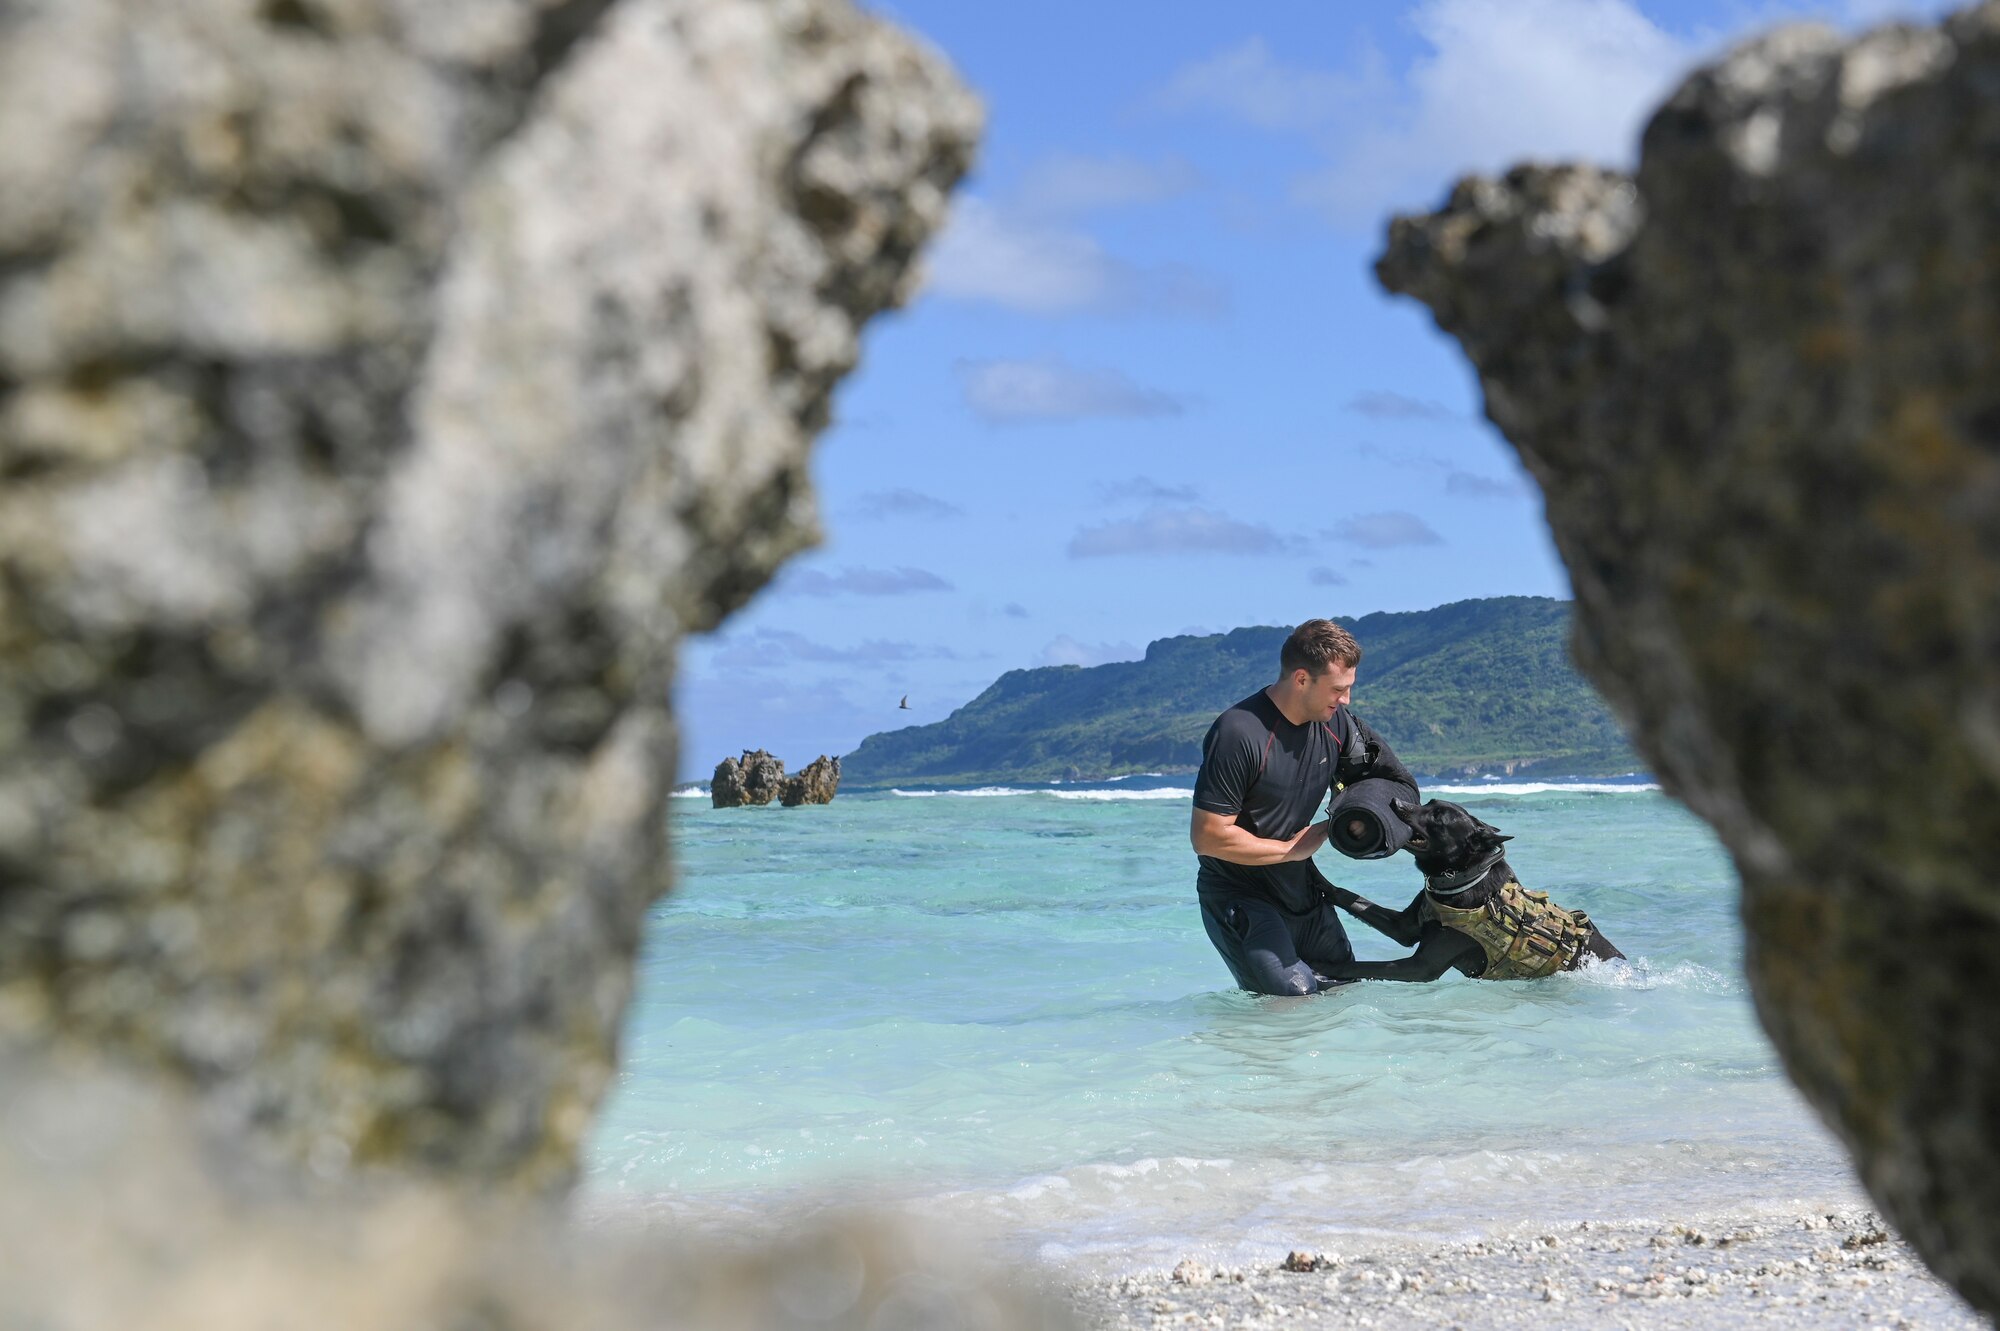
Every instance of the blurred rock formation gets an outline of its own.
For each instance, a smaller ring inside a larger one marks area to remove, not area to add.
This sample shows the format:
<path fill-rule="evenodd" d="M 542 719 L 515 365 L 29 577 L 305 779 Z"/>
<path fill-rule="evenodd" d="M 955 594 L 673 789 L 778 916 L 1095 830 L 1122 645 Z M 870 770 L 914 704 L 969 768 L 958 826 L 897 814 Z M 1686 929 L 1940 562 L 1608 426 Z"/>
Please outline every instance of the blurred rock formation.
<path fill-rule="evenodd" d="M 796 774 L 784 780 L 779 799 L 784 807 L 794 807 L 804 804 L 828 804 L 836 797 L 840 778 L 840 759 L 823 754 Z"/>
<path fill-rule="evenodd" d="M 1934 27 L 1892 26 L 1851 41 L 1823 28 L 1782 29 L 1691 76 L 1649 124 L 1636 178 L 1582 167 L 1520 168 L 1497 180 L 1466 180 L 1436 214 L 1397 220 L 1377 271 L 1388 288 L 1423 300 L 1480 371 L 1489 415 L 1537 478 L 1578 599 L 1577 659 L 1621 711 L 1667 786 L 1718 829 L 1742 870 L 1749 970 L 1760 1012 L 1796 1080 L 1851 1146 L 1869 1189 L 1934 1267 L 1986 1312 L 2000 1311 L 2000 1056 L 1983 1019 L 2000 935 L 2000 292 L 2000 3 L 1987 2 Z"/>
<path fill-rule="evenodd" d="M 816 534 L 806 455 L 867 318 L 902 298 L 974 145 L 979 108 L 937 56 L 838 0 L 0 0 L 0 981 L 0 1048 L 47 1057 L 86 1047 L 193 1092 L 216 1139 L 324 1174 L 430 1175 L 524 1196 L 560 1195 L 609 1077 L 643 917 L 666 883 L 662 846 L 675 739 L 667 702 L 678 638 L 716 623 Z"/>
<path fill-rule="evenodd" d="M 477 1328 L 481 1331 L 864 1331 L 948 1327 L 1057 1331 L 1070 1323 L 1061 1306 L 997 1272 L 961 1243 L 910 1223 L 851 1213 L 765 1217 L 754 1242 L 699 1242 L 642 1208 L 577 1226 L 432 1183 L 409 1180 L 300 1201 L 268 1200 L 248 1214 L 239 1191 L 222 1187 L 191 1132 L 185 1096 L 106 1070 L 29 1074 L 0 1056 L 0 1328 L 47 1331 L 395 1331 L 405 1328 Z"/>

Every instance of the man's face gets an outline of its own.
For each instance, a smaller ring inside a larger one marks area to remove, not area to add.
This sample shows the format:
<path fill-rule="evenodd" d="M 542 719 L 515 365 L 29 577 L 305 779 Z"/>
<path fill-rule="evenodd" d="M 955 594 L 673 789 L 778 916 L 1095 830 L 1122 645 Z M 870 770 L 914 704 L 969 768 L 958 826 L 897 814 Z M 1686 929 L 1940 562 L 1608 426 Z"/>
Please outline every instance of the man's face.
<path fill-rule="evenodd" d="M 1355 666 L 1334 663 L 1321 675 L 1313 677 L 1303 670 L 1295 672 L 1295 682 L 1301 678 L 1305 680 L 1303 688 L 1304 704 L 1309 716 L 1320 721 L 1330 721 L 1340 705 L 1349 702 L 1356 675 Z"/>

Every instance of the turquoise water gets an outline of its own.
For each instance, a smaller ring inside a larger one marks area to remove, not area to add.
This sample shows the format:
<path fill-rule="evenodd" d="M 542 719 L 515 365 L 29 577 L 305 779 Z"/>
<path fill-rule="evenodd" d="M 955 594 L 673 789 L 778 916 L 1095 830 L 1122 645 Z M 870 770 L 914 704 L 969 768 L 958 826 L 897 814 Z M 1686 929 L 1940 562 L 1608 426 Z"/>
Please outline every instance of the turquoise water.
<path fill-rule="evenodd" d="M 947 1221 L 996 1228 L 1049 1258 L 1162 1263 L 1199 1251 L 1222 1259 L 1357 1233 L 1460 1234 L 1533 1220 L 1686 1216 L 1853 1198 L 1846 1161 L 1789 1087 L 1750 1010 L 1742 979 L 1733 869 L 1705 826 L 1653 790 L 1499 786 L 1451 795 L 1516 837 L 1509 858 L 1528 883 L 1587 911 L 1632 960 L 1532 983 L 1361 984 L 1306 999 L 1265 999 L 1237 992 L 1204 936 L 1193 900 L 1186 789 L 1089 788 L 923 795 L 845 795 L 826 808 L 712 810 L 702 798 L 675 801 L 679 888 L 653 914 L 621 1074 L 589 1149 L 589 1202 L 723 1224 L 821 1200 L 866 1197 Z M 1336 882 L 1400 906 L 1420 884 L 1408 857 L 1359 864 L 1323 851 L 1319 865 Z M 1361 956 L 1392 956 L 1394 945 L 1357 925 L 1349 928 Z"/>

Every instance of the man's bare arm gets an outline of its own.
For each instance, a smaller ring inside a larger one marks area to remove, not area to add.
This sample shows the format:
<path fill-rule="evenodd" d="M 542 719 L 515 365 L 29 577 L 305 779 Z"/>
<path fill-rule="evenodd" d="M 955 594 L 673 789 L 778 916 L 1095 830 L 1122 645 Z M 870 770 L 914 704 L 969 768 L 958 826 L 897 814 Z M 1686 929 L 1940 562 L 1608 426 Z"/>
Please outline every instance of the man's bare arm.
<path fill-rule="evenodd" d="M 1327 822 L 1313 824 L 1289 840 L 1260 838 L 1237 824 L 1232 816 L 1194 808 L 1189 837 L 1197 854 L 1245 865 L 1266 865 L 1307 859 L 1326 842 L 1328 829 Z"/>

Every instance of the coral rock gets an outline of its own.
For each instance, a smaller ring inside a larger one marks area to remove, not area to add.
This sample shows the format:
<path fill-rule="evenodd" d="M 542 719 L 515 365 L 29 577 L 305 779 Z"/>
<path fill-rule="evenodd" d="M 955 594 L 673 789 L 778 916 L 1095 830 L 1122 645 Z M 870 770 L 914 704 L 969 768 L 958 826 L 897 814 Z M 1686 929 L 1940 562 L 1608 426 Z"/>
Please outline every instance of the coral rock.
<path fill-rule="evenodd" d="M 794 807 L 804 804 L 826 804 L 831 802 L 837 793 L 840 777 L 840 758 L 822 755 L 794 775 L 783 780 L 779 799 L 784 807 Z"/>
<path fill-rule="evenodd" d="M 1933 1267 L 1989 1314 L 2000 1310 L 2000 1057 L 1989 1034 L 1992 959 L 2000 949 L 2000 275 L 2000 4 L 1988 1 L 1934 27 L 1894 26 L 1849 41 L 1827 28 L 1785 28 L 1692 75 L 1647 127 L 1636 178 L 1580 167 L 1530 168 L 1460 184 L 1439 213 L 1397 220 L 1377 272 L 1391 289 L 1417 296 L 1462 343 L 1481 376 L 1488 411 L 1535 476 L 1578 599 L 1575 650 L 1669 788 L 1718 829 L 1742 873 L 1748 973 L 1759 1012 L 1794 1078 L 1853 1150 L 1864 1184 Z"/>
<path fill-rule="evenodd" d="M 783 763 L 764 750 L 744 751 L 740 759 L 725 759 L 716 769 L 711 782 L 712 807 L 739 807 L 749 805 L 767 805 L 778 797 L 786 782 Z"/>
<path fill-rule="evenodd" d="M 175 0 L 32 0 L 0 6 L 0 841 L 0 1049 L 95 1048 L 196 1092 L 223 1133 L 273 1159 L 560 1194 L 611 1071 L 643 919 L 662 887 L 674 729 L 667 702 L 679 636 L 717 623 L 816 535 L 806 457 L 867 318 L 902 298 L 977 135 L 978 106 L 926 48 L 836 0 Z"/>

